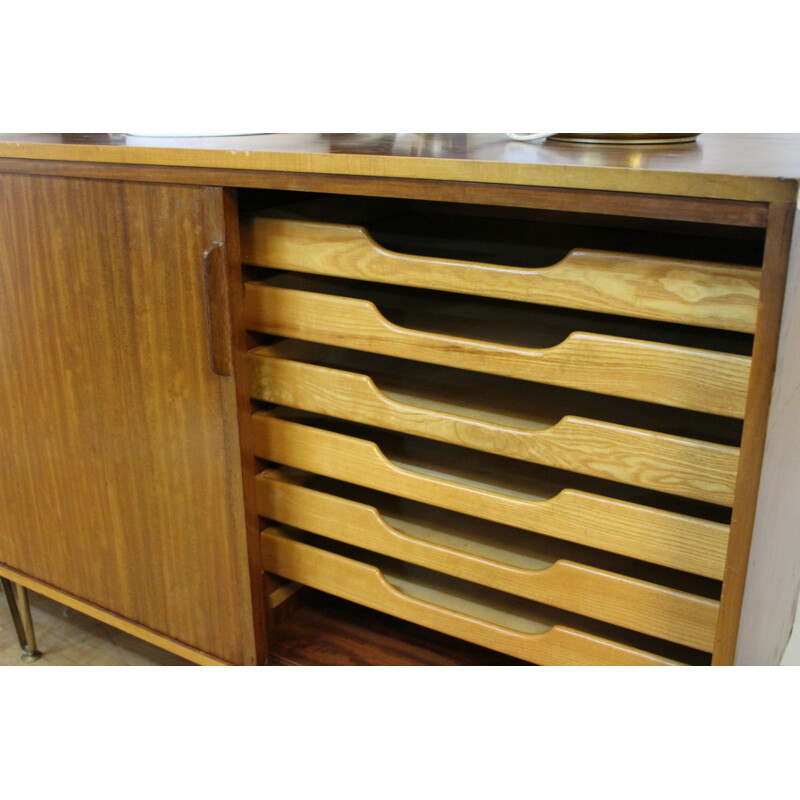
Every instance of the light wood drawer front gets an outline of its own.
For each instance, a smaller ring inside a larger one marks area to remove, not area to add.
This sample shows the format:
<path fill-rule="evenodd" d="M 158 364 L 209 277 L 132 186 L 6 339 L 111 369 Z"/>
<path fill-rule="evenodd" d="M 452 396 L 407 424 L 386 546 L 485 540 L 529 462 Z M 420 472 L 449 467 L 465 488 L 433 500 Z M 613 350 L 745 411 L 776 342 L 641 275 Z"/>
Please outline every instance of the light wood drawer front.
<path fill-rule="evenodd" d="M 379 247 L 363 227 L 358 226 L 256 217 L 241 222 L 242 260 L 251 265 L 387 283 L 402 283 L 406 285 L 462 293 L 752 333 L 754 329 L 759 292 L 760 269 L 676 259 L 578 249 L 572 251 L 559 263 L 543 268 L 533 269 L 401 254 Z"/>
<path fill-rule="evenodd" d="M 551 566 L 532 558 L 517 558 L 515 564 L 458 549 L 452 546 L 462 531 L 450 536 L 434 518 L 429 527 L 411 526 L 417 535 L 412 535 L 390 525 L 375 507 L 293 483 L 276 473 L 257 476 L 257 497 L 259 514 L 274 521 L 428 568 L 512 594 L 707 652 L 712 650 L 719 603 L 713 600 L 569 560 L 557 559 Z M 492 524 L 474 519 L 473 530 L 478 536 Z M 395 523 L 407 528 L 408 522 Z"/>
<path fill-rule="evenodd" d="M 717 504 L 732 505 L 739 452 L 738 448 L 574 416 L 566 416 L 551 426 L 533 430 L 499 424 L 488 419 L 472 418 L 443 410 L 442 403 L 434 401 L 434 409 L 391 399 L 380 390 L 369 376 L 283 358 L 269 357 L 270 347 L 249 354 L 250 396 L 260 400 L 461 445 L 480 450 Z"/>
<path fill-rule="evenodd" d="M 536 349 L 399 327 L 385 319 L 371 301 L 251 283 L 246 285 L 245 310 L 247 328 L 261 332 L 459 368 L 539 382 L 734 417 L 743 417 L 750 364 L 748 356 L 592 333 L 573 332 L 558 345 Z"/>
<path fill-rule="evenodd" d="M 679 662 L 553 622 L 552 617 L 526 614 L 514 607 L 502 608 L 482 602 L 481 594 L 467 586 L 448 592 L 448 585 L 440 581 L 431 586 L 406 575 L 390 575 L 374 566 L 298 541 L 293 534 L 273 526 L 262 533 L 262 560 L 264 569 L 285 578 L 464 640 L 541 665 L 667 665 Z"/>
<path fill-rule="evenodd" d="M 727 525 L 569 488 L 536 496 L 533 485 L 526 494 L 500 486 L 461 482 L 398 466 L 387 458 L 373 442 L 284 419 L 272 413 L 256 413 L 253 418 L 256 456 L 300 469 L 504 524 L 716 579 L 722 578 L 729 529 Z"/>

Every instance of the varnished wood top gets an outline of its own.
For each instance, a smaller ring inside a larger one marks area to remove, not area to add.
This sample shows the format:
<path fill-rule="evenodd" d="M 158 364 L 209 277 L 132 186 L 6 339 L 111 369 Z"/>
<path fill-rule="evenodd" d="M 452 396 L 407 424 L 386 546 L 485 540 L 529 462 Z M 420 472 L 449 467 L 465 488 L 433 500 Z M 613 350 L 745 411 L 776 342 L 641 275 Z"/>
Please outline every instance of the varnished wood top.
<path fill-rule="evenodd" d="M 800 134 L 702 134 L 696 143 L 669 145 L 592 145 L 538 141 L 533 143 L 511 141 L 505 134 L 278 134 L 216 137 L 144 137 L 115 134 L 0 134 L 0 157 L 105 163 L 276 171 L 475 182 L 603 190 L 755 201 L 796 202 L 800 175 Z"/>

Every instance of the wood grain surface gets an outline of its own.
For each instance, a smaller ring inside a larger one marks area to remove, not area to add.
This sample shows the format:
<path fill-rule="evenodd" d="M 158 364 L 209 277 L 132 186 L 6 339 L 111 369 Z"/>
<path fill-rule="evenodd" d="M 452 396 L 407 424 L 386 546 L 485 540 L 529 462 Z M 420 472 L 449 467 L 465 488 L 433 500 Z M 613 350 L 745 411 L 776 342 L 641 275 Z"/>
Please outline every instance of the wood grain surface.
<path fill-rule="evenodd" d="M 480 530 L 491 526 L 477 519 L 469 530 L 449 531 L 434 523 L 427 527 L 397 523 L 409 533 L 388 524 L 375 507 L 322 492 L 264 473 L 257 478 L 259 510 L 265 518 L 503 591 L 674 642 L 710 652 L 713 644 L 718 605 L 716 601 L 560 558 L 551 564 L 537 564 L 534 559 L 514 558 L 498 549 L 494 557 L 459 549 L 456 543 L 464 535 L 463 542 L 480 541 Z"/>
<path fill-rule="evenodd" d="M 732 505 L 739 448 L 570 415 L 530 429 L 525 418 L 503 424 L 490 412 L 485 415 L 473 410 L 470 417 L 457 406 L 433 399 L 421 405 L 411 383 L 405 403 L 395 386 L 391 398 L 381 391 L 370 376 L 267 355 L 270 348 L 261 348 L 249 354 L 251 397 L 264 401 L 434 439 L 523 460 L 719 504 Z"/>
<path fill-rule="evenodd" d="M 374 566 L 332 553 L 296 540 L 279 528 L 273 527 L 265 530 L 262 536 L 264 567 L 284 577 L 369 607 L 497 651 L 541 665 L 573 665 L 646 666 L 676 664 L 671 659 L 567 627 L 527 616 L 515 607 L 507 612 L 469 600 L 415 586 L 413 582 L 395 579 L 391 582 Z M 473 616 L 476 610 L 487 614 L 490 619 Z M 408 594 L 418 591 L 425 599 Z M 515 625 L 523 625 L 523 630 L 515 629 Z"/>
<path fill-rule="evenodd" d="M 615 215 L 651 224 L 652 220 L 682 221 L 718 225 L 742 226 L 751 229 L 761 229 L 766 226 L 768 203 L 761 202 L 638 194 L 621 190 L 611 191 L 564 189 L 548 187 L 440 180 L 422 180 L 356 175 L 286 172 L 270 170 L 166 166 L 0 157 L 0 170 L 7 173 L 121 180 L 282 191 L 323 192 L 335 195 L 418 199 L 461 204 L 488 204 L 509 209 L 526 209 L 601 215 L 613 219 Z"/>
<path fill-rule="evenodd" d="M 794 218 L 797 210 L 795 206 L 776 204 L 771 207 L 763 265 L 762 296 L 753 350 L 753 367 L 750 378 L 746 413 L 742 439 L 740 467 L 737 474 L 736 495 L 731 523 L 731 539 L 726 565 L 714 657 L 715 665 L 728 665 L 734 662 L 739 624 L 761 477 L 777 358 Z M 788 350 L 783 380 L 796 384 L 800 376 L 792 373 L 792 351 Z M 792 617 L 795 597 L 783 595 L 784 612 Z M 764 542 L 759 542 L 766 563 L 776 556 Z M 797 521 L 784 519 L 780 523 L 796 527 Z M 782 554 L 793 562 L 790 549 Z M 777 584 L 770 583 L 770 591 L 778 591 Z M 765 624 L 774 631 L 774 622 Z M 752 558 L 760 558 L 762 553 L 756 552 Z M 778 641 L 786 634 L 777 633 Z M 780 415 L 775 420 L 780 425 Z"/>
<path fill-rule="evenodd" d="M 243 527 L 242 491 L 234 382 L 211 371 L 203 277 L 203 254 L 212 242 L 225 240 L 221 190 L 148 184 L 7 175 L 0 176 L 0 364 L 0 408 L 4 428 L 0 441 L 0 563 L 104 610 L 225 662 L 254 663 L 256 656 Z"/>
<path fill-rule="evenodd" d="M 305 588 L 303 606 L 271 632 L 269 664 L 279 666 L 531 666 L 526 662 L 460 640 L 321 592 Z"/>
<path fill-rule="evenodd" d="M 560 143 L 532 144 L 511 141 L 503 134 L 317 134 L 290 133 L 213 138 L 124 137 L 112 138 L 105 134 L 79 136 L 63 134 L 4 134 L 0 140 L 0 157 L 74 161 L 331 174 L 590 189 L 754 201 L 796 201 L 800 169 L 800 136 L 789 134 L 702 134 L 697 143 L 666 146 L 581 145 Z"/>
<path fill-rule="evenodd" d="M 800 492 L 796 491 L 800 483 L 800 340 L 800 236 L 797 232 L 800 221 L 800 210 L 793 219 L 794 229 L 781 324 L 774 385 L 770 406 L 770 414 L 743 603 L 734 663 L 746 665 L 777 664 L 781 661 L 794 624 L 796 603 L 800 589 L 800 572 L 796 566 L 800 560 Z M 797 627 L 795 623 L 794 636 L 796 641 Z"/>
<path fill-rule="evenodd" d="M 197 665 L 212 666 L 229 666 L 230 664 L 186 645 L 174 639 L 166 637 L 125 617 L 119 616 L 70 594 L 4 566 L 0 565 L 0 574 L 36 593 L 31 600 L 38 645 L 44 654 L 43 663 L 58 665 L 78 665 L 103 664 L 102 658 L 108 654 L 106 643 L 91 641 L 85 642 L 75 641 L 75 633 L 70 622 L 61 625 L 59 621 L 40 625 L 36 612 L 38 594 L 52 602 L 63 605 L 62 616 L 74 619 L 74 615 L 65 614 L 66 609 L 96 621 L 96 625 L 87 626 L 103 637 L 118 641 L 128 635 L 143 643 L 147 643 L 177 657 Z M 78 662 L 72 660 L 61 663 L 61 656 L 65 650 L 71 659 L 75 653 L 85 653 L 85 660 Z M 18 659 L 19 645 L 14 636 L 15 655 Z M 102 626 L 109 626 L 109 631 L 101 634 Z M 119 631 L 120 637 L 116 636 L 111 630 Z M 162 663 L 171 663 L 166 658 Z"/>
<path fill-rule="evenodd" d="M 486 487 L 459 485 L 391 461 L 371 442 L 344 445 L 331 431 L 287 432 L 292 422 L 255 416 L 255 445 L 248 427 L 244 322 L 272 334 L 303 337 L 333 319 L 321 342 L 379 352 L 478 371 L 508 361 L 509 346 L 489 351 L 478 335 L 427 340 L 352 297 L 276 304 L 274 296 L 235 298 L 232 332 L 214 299 L 226 296 L 218 264 L 211 279 L 212 352 L 202 277 L 202 254 L 231 227 L 230 199 L 224 222 L 221 191 L 204 189 L 202 184 L 394 197 L 708 223 L 768 229 L 751 365 L 742 349 L 676 362 L 676 345 L 660 343 L 627 375 L 636 354 L 626 339 L 618 353 L 597 348 L 598 335 L 584 337 L 581 351 L 568 354 L 578 335 L 552 350 L 571 356 L 545 377 L 517 376 L 613 394 L 623 382 L 625 396 L 745 419 L 736 489 L 731 499 L 730 464 L 703 482 L 734 508 L 728 549 L 728 525 L 652 508 L 650 518 L 629 516 L 626 504 L 610 499 L 602 512 L 580 505 L 581 525 L 560 517 L 552 533 L 720 579 L 727 558 L 713 663 L 733 663 L 748 562 L 787 560 L 778 572 L 788 576 L 794 550 L 763 528 L 750 546 L 766 436 L 787 260 L 800 173 L 800 136 L 702 134 L 697 144 L 655 148 L 511 143 L 501 134 L 289 134 L 190 140 L 111 138 L 106 135 L 0 134 L 0 364 L 0 406 L 4 419 L 0 448 L 0 570 L 85 605 L 209 662 L 255 663 L 264 649 L 248 581 L 246 522 L 251 551 L 250 574 L 258 583 L 260 567 L 251 557 L 262 540 L 254 526 L 253 455 L 277 454 L 303 467 L 481 515 L 496 507 Z M 362 379 L 339 390 L 354 393 L 359 421 L 389 425 L 420 436 L 433 417 L 396 397 L 386 402 Z M 581 493 L 535 499 L 502 497 L 503 522 L 523 528 L 533 506 L 540 523 L 564 497 L 575 504 Z M 742 645 L 774 650 L 786 623 L 773 621 Z M 786 611 L 792 577 L 769 583 L 762 576 L 756 589 L 782 595 L 770 608 Z M 342 574 L 331 553 L 310 560 L 314 580 Z M 211 355 L 224 371 L 230 334 L 238 389 L 209 368 Z M 443 419 L 457 438 L 469 429 L 441 407 L 431 429 L 441 440 Z M 309 406 L 313 383 L 297 382 L 280 400 Z M 635 261 L 603 265 L 626 276 L 616 287 L 628 286 Z M 627 466 L 631 485 L 646 485 L 648 466 Z M 784 513 L 762 509 L 769 526 L 790 526 Z M 775 482 L 783 472 L 780 463 L 765 463 L 764 475 Z M 741 330 L 752 330 L 752 309 L 733 323 Z M 376 581 L 346 567 L 355 587 Z M 750 610 L 745 626 L 752 632 L 760 612 Z M 598 266 L 582 257 L 569 268 Z M 495 423 L 487 449 L 499 446 Z M 242 507 L 241 464 L 247 477 Z M 371 271 L 384 269 L 371 253 Z"/>
<path fill-rule="evenodd" d="M 247 282 L 245 294 L 245 317 L 248 328 L 270 334 L 340 346 L 460 368 L 625 397 L 709 413 L 740 417 L 744 414 L 750 360 L 748 356 L 578 331 L 569 334 L 560 344 L 535 348 L 482 340 L 463 335 L 408 328 L 390 322 L 370 300 L 286 288 L 266 282 Z M 498 308 L 498 324 L 503 322 L 502 310 Z M 453 322 L 444 318 L 430 324 Z M 535 324 L 526 333 L 536 334 Z"/>
<path fill-rule="evenodd" d="M 508 488 L 501 482 L 503 477 L 495 473 L 487 478 L 492 483 L 427 474 L 422 470 L 397 466 L 371 441 L 315 428 L 265 413 L 257 413 L 253 418 L 256 455 L 267 460 L 500 523 L 717 579 L 721 577 L 727 546 L 728 527 L 723 524 L 571 489 L 564 489 L 554 494 L 549 486 L 539 494 L 533 481 L 510 481 Z M 525 492 L 512 488 L 525 482 Z M 457 475 L 460 466 L 454 463 L 452 470 Z"/>
<path fill-rule="evenodd" d="M 576 249 L 552 266 L 530 269 L 402 254 L 379 247 L 364 227 L 256 216 L 246 217 L 241 226 L 242 256 L 244 263 L 256 266 L 390 283 L 497 298 L 753 333 L 759 292 L 760 270 L 756 268 Z"/>
<path fill-rule="evenodd" d="M 666 221 L 667 225 L 688 222 L 720 226 L 741 226 L 741 230 L 763 229 L 766 225 L 769 203 L 733 200 L 651 195 L 622 191 L 582 190 L 547 187 L 439 180 L 423 180 L 355 175 L 283 172 L 274 170 L 236 169 L 105 163 L 0 157 L 0 170 L 6 173 L 142 181 L 162 183 L 283 191 L 322 192 L 344 196 L 415 199 L 458 204 L 487 204 L 510 210 L 528 209 L 539 215 L 544 209 L 551 213 L 577 212 L 609 218 L 624 217 L 629 221 L 651 225 L 653 220 Z"/>

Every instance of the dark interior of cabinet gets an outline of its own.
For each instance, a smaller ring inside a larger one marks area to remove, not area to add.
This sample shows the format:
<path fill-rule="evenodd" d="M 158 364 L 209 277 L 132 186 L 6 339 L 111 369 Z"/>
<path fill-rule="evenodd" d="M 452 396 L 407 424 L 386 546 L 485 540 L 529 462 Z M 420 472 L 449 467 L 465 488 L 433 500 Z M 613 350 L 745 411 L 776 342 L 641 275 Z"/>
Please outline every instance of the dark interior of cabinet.
<path fill-rule="evenodd" d="M 269 641 L 269 665 L 281 666 L 531 666 L 525 662 L 463 641 L 317 591 L 306 588 L 302 590 L 297 609 L 271 630 Z"/>
<path fill-rule="evenodd" d="M 377 243 L 387 249 L 410 254 L 483 261 L 519 267 L 542 267 L 556 262 L 574 248 L 585 248 L 677 258 L 687 258 L 760 267 L 763 257 L 764 229 L 749 227 L 517 208 L 461 203 L 358 197 L 258 190 L 239 190 L 239 206 L 241 215 L 278 209 L 281 216 L 344 224 L 364 225 Z"/>
<path fill-rule="evenodd" d="M 538 269 L 558 262 L 574 249 L 584 248 L 761 267 L 764 246 L 764 230 L 743 227 L 478 205 L 241 189 L 238 196 L 240 214 L 273 213 L 279 216 L 364 226 L 377 244 L 389 250 L 415 255 L 450 258 Z M 526 663 L 308 588 L 293 586 L 283 579 L 267 574 L 265 591 L 270 627 L 268 647 L 270 665 L 521 665 Z M 572 311 L 585 324 L 610 327 L 644 326 L 653 340 L 710 341 L 709 349 L 748 354 L 752 345 L 752 336 Z M 741 422 L 669 409 L 663 424 L 674 414 L 684 427 L 707 430 L 709 438 L 737 445 L 741 435 Z M 730 510 L 649 493 L 649 503 L 728 523 Z M 691 584 L 679 588 L 718 599 L 720 582 L 688 577 Z M 245 280 L 261 280 L 279 273 L 243 266 Z M 398 289 L 422 306 L 427 295 L 443 293 L 409 289 Z M 304 279 L 305 287 L 313 289 L 314 282 L 348 284 L 331 278 Z M 384 287 L 366 283 L 357 288 L 350 291 L 385 292 Z M 706 654 L 695 653 L 685 660 L 689 663 L 708 663 Z M 251 346 L 273 341 L 268 337 L 252 333 Z M 648 413 L 648 404 L 622 401 L 635 411 L 638 405 Z M 494 306 L 505 305 L 511 312 L 514 302 L 487 301 Z M 257 460 L 255 473 L 273 465 Z M 253 411 L 264 410 L 264 403 L 252 402 Z M 675 573 L 678 585 L 687 576 Z M 554 312 L 540 308 L 543 317 Z M 328 419 L 322 424 L 340 424 Z"/>

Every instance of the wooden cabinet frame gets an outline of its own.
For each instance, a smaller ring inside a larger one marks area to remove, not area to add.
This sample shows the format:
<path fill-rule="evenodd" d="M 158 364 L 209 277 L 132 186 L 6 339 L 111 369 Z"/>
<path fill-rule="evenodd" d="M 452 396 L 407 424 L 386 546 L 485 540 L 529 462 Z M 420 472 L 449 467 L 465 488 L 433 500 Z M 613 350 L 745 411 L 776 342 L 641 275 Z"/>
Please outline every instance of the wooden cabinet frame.
<path fill-rule="evenodd" d="M 730 539 L 713 660 L 713 664 L 758 663 L 759 653 L 772 664 L 781 654 L 798 589 L 791 570 L 800 558 L 799 537 L 789 535 L 798 517 L 791 485 L 778 486 L 782 469 L 797 468 L 779 461 L 793 456 L 774 442 L 771 462 L 763 462 L 768 429 L 798 439 L 790 419 L 798 398 L 789 385 L 800 360 L 793 340 L 800 311 L 796 282 L 800 265 L 793 264 L 793 284 L 786 290 L 792 232 L 795 225 L 797 182 L 743 177 L 718 182 L 713 194 L 689 175 L 673 175 L 656 186 L 654 178 L 636 172 L 603 181 L 588 173 L 583 187 L 574 175 L 569 186 L 556 186 L 556 172 L 540 169 L 541 185 L 527 186 L 520 181 L 488 183 L 476 180 L 477 168 L 454 164 L 414 178 L 388 174 L 378 177 L 338 172 L 322 158 L 307 158 L 300 170 L 231 168 L 225 159 L 203 165 L 176 166 L 56 160 L 64 149 L 32 158 L 0 158 L 0 173 L 222 187 L 217 194 L 224 229 L 218 232 L 226 247 L 225 260 L 230 290 L 233 370 L 237 386 L 237 426 L 244 484 L 245 536 L 253 608 L 244 623 L 249 638 L 257 643 L 247 661 L 263 663 L 266 637 L 263 612 L 252 434 L 246 376 L 247 338 L 243 322 L 243 299 L 235 188 L 306 191 L 494 205 L 554 212 L 578 211 L 607 218 L 619 216 L 719 225 L 734 225 L 766 230 L 762 282 Z M 0 574 L 199 663 L 218 663 L 226 661 L 60 589 L 0 563 Z M 775 371 L 780 385 L 788 384 L 770 412 Z M 762 473 L 769 476 L 769 486 L 761 486 Z M 769 510 L 758 506 L 759 491 Z M 305 171 L 325 165 L 325 171 Z"/>

